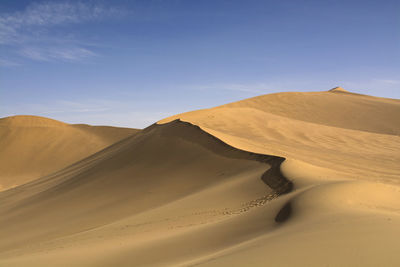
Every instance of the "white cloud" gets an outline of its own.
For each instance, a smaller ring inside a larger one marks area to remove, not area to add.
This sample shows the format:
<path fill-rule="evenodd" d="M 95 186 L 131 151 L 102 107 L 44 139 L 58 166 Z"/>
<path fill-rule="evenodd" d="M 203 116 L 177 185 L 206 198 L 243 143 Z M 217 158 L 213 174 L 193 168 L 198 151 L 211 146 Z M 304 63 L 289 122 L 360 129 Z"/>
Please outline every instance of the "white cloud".
<path fill-rule="evenodd" d="M 9 50 L 12 45 L 19 55 L 23 56 L 32 60 L 42 61 L 59 60 L 72 62 L 87 58 L 96 55 L 87 46 L 83 47 L 81 41 L 74 39 L 74 35 L 69 33 L 67 28 L 63 28 L 63 36 L 57 35 L 53 35 L 55 28 L 71 24 L 77 24 L 92 21 L 101 20 L 112 17 L 119 17 L 126 12 L 122 10 L 97 4 L 90 4 L 86 2 L 40 2 L 29 5 L 22 11 L 11 13 L 0 13 L 0 45 L 8 45 Z"/>
<path fill-rule="evenodd" d="M 12 61 L 4 59 L 1 59 L 0 57 L 0 67 L 15 67 L 20 65 L 19 63 Z"/>
<path fill-rule="evenodd" d="M 47 57 L 45 57 L 41 51 L 36 49 L 27 47 L 27 48 L 22 49 L 20 52 L 20 54 L 31 59 L 41 61 L 48 61 Z"/>
<path fill-rule="evenodd" d="M 263 81 L 252 83 L 216 83 L 193 85 L 185 85 L 180 87 L 191 90 L 218 91 L 222 92 L 227 91 L 235 92 L 246 97 L 251 95 L 272 93 L 275 92 L 302 91 L 326 91 L 335 87 L 340 86 L 347 90 L 363 94 L 380 95 L 380 96 L 391 95 L 395 90 L 400 92 L 400 79 L 397 77 L 368 79 L 362 80 L 337 80 L 328 78 L 324 79 L 307 80 L 289 77 L 285 77 L 280 81 L 273 80 L 267 81 Z"/>
<path fill-rule="evenodd" d="M 237 91 L 242 92 L 259 93 L 266 92 L 264 91 L 270 89 L 270 87 L 268 84 L 260 83 L 245 84 L 239 83 L 213 83 L 215 84 L 201 85 L 197 85 L 187 86 L 191 89 L 200 90 L 220 90 Z"/>
<path fill-rule="evenodd" d="M 93 20 L 102 19 L 107 17 L 119 15 L 122 11 L 115 8 L 105 8 L 104 6 L 92 5 L 86 3 L 52 2 L 46 2 L 42 3 L 35 3 L 28 6 L 25 11 L 5 14 L 0 14 L 0 43 L 9 43 L 15 41 L 16 37 L 19 37 L 21 33 L 27 30 L 32 30 L 37 31 L 41 28 L 74 23 L 80 23 Z"/>
<path fill-rule="evenodd" d="M 105 125 L 138 128 L 143 128 L 152 124 L 161 119 L 179 113 L 175 110 L 163 110 L 145 109 L 141 108 L 139 104 L 132 102 L 116 101 L 101 99 L 85 99 L 76 101 L 66 100 L 57 101 L 46 103 L 25 103 L 17 105 L 10 105 L 4 104 L 0 112 L 0 117 L 25 114 L 36 115 L 50 118 L 73 124 L 84 123 L 94 125 Z"/>
<path fill-rule="evenodd" d="M 95 53 L 85 48 L 77 47 L 51 47 L 47 49 L 40 48 L 34 47 L 25 47 L 18 52 L 23 56 L 34 60 L 41 61 L 45 61 L 60 60 L 69 62 L 82 60 L 83 59 L 97 55 Z"/>
<path fill-rule="evenodd" d="M 263 94 L 275 92 L 290 91 L 299 91 L 306 90 L 313 91 L 324 90 L 328 90 L 334 87 L 334 85 L 331 85 L 328 81 L 323 83 L 318 81 L 308 81 L 293 79 L 283 79 L 286 81 L 279 81 L 272 80 L 264 82 L 244 83 L 217 83 L 194 85 L 190 85 L 182 86 L 182 88 L 194 90 L 230 91 L 235 92 L 247 94 Z"/>
<path fill-rule="evenodd" d="M 388 79 L 376 79 L 377 82 L 380 82 L 385 84 L 394 85 L 400 85 L 400 80 Z"/>

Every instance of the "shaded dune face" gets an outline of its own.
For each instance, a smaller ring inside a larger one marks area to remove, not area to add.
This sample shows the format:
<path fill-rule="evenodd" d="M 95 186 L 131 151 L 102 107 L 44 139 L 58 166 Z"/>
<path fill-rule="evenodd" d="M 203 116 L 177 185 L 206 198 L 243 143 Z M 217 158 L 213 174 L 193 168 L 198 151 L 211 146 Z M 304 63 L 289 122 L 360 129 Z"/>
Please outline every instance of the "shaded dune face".
<path fill-rule="evenodd" d="M 139 131 L 134 129 L 100 126 L 78 125 L 73 125 L 46 118 L 34 116 L 14 116 L 0 119 L 0 191 L 23 184 L 30 181 L 59 170 L 100 150 L 112 144 Z"/>
<path fill-rule="evenodd" d="M 244 180 L 252 190 L 242 192 L 233 203 L 234 206 L 258 196 L 275 194 L 282 191 L 281 187 L 289 182 L 279 181 L 286 178 L 274 175 L 279 173 L 279 166 L 283 159 L 278 157 L 262 155 L 238 150 L 231 147 L 193 125 L 179 121 L 175 121 L 164 125 L 154 125 L 133 136 L 122 141 L 62 171 L 16 188 L 3 192 L 0 196 L 0 226 L 3 230 L 0 235 L 0 251 L 5 252 L 28 245 L 59 238 L 106 225 L 133 215 L 145 212 L 219 185 L 228 182 Z M 262 182 L 261 177 L 265 172 L 270 173 L 267 178 L 273 188 Z M 210 200 L 204 199 L 204 204 Z"/>

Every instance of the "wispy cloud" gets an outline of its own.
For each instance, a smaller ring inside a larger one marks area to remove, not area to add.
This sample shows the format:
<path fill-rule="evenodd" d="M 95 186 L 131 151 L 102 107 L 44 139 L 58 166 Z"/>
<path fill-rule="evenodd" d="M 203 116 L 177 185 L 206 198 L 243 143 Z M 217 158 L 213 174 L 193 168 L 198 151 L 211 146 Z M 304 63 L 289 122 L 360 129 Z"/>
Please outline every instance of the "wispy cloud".
<path fill-rule="evenodd" d="M 400 80 L 390 79 L 376 79 L 376 81 L 384 84 L 395 85 L 400 85 Z"/>
<path fill-rule="evenodd" d="M 125 11 L 117 8 L 84 2 L 39 2 L 28 5 L 23 11 L 8 13 L 0 13 L 0 45 L 5 45 L 9 48 L 13 46 L 15 54 L 34 60 L 41 61 L 46 61 L 59 60 L 72 62 L 91 57 L 97 54 L 88 47 L 81 46 L 82 42 L 71 37 L 74 33 L 68 32 L 68 25 L 75 24 L 79 24 L 101 20 L 112 17 L 120 17 Z M 58 30 L 61 25 L 63 27 L 61 36 Z M 59 33 L 54 36 L 54 32 Z"/>
<path fill-rule="evenodd" d="M 34 60 L 41 61 L 45 61 L 60 60 L 69 62 L 82 60 L 83 59 L 97 55 L 95 53 L 85 48 L 79 47 L 52 47 L 48 49 L 39 48 L 33 47 L 25 47 L 18 52 L 23 56 Z"/>
<path fill-rule="evenodd" d="M 235 94 L 236 95 L 244 98 L 261 94 L 265 94 L 277 92 L 302 91 L 326 91 L 336 86 L 340 86 L 352 92 L 364 94 L 376 95 L 377 93 L 382 96 L 389 95 L 393 95 L 393 92 L 400 92 L 400 79 L 396 76 L 385 78 L 376 78 L 361 80 L 338 80 L 330 78 L 309 80 L 287 77 L 279 81 L 274 80 L 251 83 L 216 83 L 193 85 L 184 85 L 180 87 L 190 90 L 200 90 L 218 92 L 225 92 L 231 95 Z"/>
<path fill-rule="evenodd" d="M 313 81 L 300 81 L 295 79 L 291 80 L 290 79 L 285 81 L 278 81 L 272 80 L 263 82 L 237 83 L 216 83 L 195 85 L 191 85 L 183 86 L 184 88 L 192 90 L 221 91 L 228 91 L 241 93 L 248 94 L 259 94 L 276 92 L 287 91 L 293 91 L 306 89 L 307 90 L 320 90 L 326 88 L 326 90 L 330 89 L 335 86 L 325 87 L 321 82 Z"/>
<path fill-rule="evenodd" d="M 268 84 L 262 83 L 243 84 L 241 83 L 213 83 L 215 84 L 201 85 L 194 85 L 190 86 L 191 89 L 200 90 L 220 90 L 237 91 L 241 92 L 260 93 L 271 88 Z"/>
<path fill-rule="evenodd" d="M 1 59 L 0 57 L 0 67 L 15 67 L 20 65 L 19 63 L 5 59 Z"/>
<path fill-rule="evenodd" d="M 135 102 L 116 101 L 104 99 L 83 99 L 79 100 L 60 100 L 52 102 L 40 103 L 23 103 L 15 105 L 7 105 L 5 102 L 0 111 L 0 117 L 25 114 L 29 114 L 52 118 L 69 123 L 83 123 L 95 125 L 107 125 L 140 128 L 144 128 L 161 119 L 172 115 L 179 112 L 176 110 L 163 110 L 145 109 L 141 108 L 139 103 Z"/>
<path fill-rule="evenodd" d="M 64 2 L 43 2 L 41 3 L 34 3 L 30 5 L 23 11 L 7 14 L 0 14 L 0 43 L 11 43 L 23 41 L 27 38 L 20 38 L 23 37 L 28 37 L 24 35 L 29 31 L 33 35 L 38 33 L 46 28 L 59 25 L 73 24 L 102 19 L 107 18 L 107 17 L 120 15 L 122 11 L 118 9 L 80 2 L 76 3 Z"/>

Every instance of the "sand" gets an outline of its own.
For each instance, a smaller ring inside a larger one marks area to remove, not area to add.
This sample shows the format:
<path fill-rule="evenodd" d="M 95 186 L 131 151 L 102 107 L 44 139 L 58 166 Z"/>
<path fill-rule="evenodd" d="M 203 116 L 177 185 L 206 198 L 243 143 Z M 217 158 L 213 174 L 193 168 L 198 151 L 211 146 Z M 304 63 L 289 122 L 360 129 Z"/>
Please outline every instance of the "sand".
<path fill-rule="evenodd" d="M 0 266 L 267 266 L 400 266 L 400 123 L 400 101 L 350 93 L 339 87 L 330 91 L 306 93 L 282 93 L 261 96 L 209 109 L 190 112 L 167 118 L 64 169 L 0 193 Z"/>
<path fill-rule="evenodd" d="M 67 124 L 62 122 L 42 117 L 34 116 L 13 116 L 0 119 L 0 191 L 20 185 L 59 170 L 84 158 L 138 131 L 134 129 L 102 126 L 76 125 Z"/>

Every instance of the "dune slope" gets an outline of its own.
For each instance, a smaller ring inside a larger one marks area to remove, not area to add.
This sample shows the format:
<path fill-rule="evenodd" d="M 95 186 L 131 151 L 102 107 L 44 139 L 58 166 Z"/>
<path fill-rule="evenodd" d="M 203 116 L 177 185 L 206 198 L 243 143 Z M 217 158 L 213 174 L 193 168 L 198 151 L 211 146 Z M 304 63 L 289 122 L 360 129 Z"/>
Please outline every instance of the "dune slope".
<path fill-rule="evenodd" d="M 72 125 L 46 118 L 34 116 L 14 116 L 0 119 L 0 190 L 4 190 L 27 182 L 58 170 L 86 157 L 138 131 L 134 129 L 100 126 L 78 125 Z"/>

